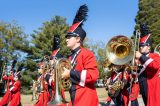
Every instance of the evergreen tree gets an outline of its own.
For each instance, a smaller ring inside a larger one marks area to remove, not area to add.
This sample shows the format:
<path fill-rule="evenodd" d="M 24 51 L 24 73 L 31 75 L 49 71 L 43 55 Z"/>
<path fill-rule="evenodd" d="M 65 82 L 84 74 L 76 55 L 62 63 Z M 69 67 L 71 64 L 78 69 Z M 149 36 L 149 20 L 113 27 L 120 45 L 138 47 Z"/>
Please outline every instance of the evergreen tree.
<path fill-rule="evenodd" d="M 69 52 L 66 52 L 67 48 L 66 50 L 65 43 L 65 34 L 66 34 L 68 29 L 68 25 L 66 23 L 66 19 L 59 16 L 55 16 L 51 21 L 44 22 L 42 27 L 41 28 L 40 27 L 38 31 L 34 31 L 34 34 L 31 35 L 33 39 L 32 38 L 32 42 L 33 46 L 30 47 L 31 51 L 32 52 L 28 53 L 28 58 L 36 59 L 40 59 L 41 58 L 45 55 L 50 55 L 52 53 L 52 49 L 54 45 L 53 44 L 53 39 L 55 35 L 59 35 L 61 40 L 61 48 L 60 46 L 61 50 L 60 53 L 64 55 L 65 55 Z"/>
<path fill-rule="evenodd" d="M 23 54 L 19 51 L 24 48 L 24 44 L 25 45 L 29 42 L 26 40 L 27 36 L 27 35 L 23 33 L 22 27 L 21 27 L 17 24 L 16 23 L 16 22 L 11 23 L 7 23 L 2 21 L 0 23 L 0 54 L 1 60 L 7 59 L 9 61 L 13 60 L 14 58 L 18 58 L 22 56 Z"/>
<path fill-rule="evenodd" d="M 151 36 L 153 44 L 153 48 L 158 44 L 160 43 L 160 17 L 159 19 L 160 15 L 160 0 L 139 0 L 139 9 L 138 13 L 136 17 L 136 29 L 139 29 L 139 24 L 144 23 L 146 23 L 149 27 L 150 30 L 152 34 Z"/>
<path fill-rule="evenodd" d="M 25 73 L 23 74 L 30 76 L 34 79 L 36 79 L 38 75 L 37 70 L 38 62 L 40 62 L 42 58 L 46 55 L 50 55 L 52 53 L 53 47 L 54 46 L 53 39 L 55 35 L 59 35 L 61 40 L 60 53 L 61 55 L 65 56 L 69 53 L 65 43 L 65 34 L 66 34 L 69 27 L 68 26 L 66 23 L 66 19 L 59 16 L 56 16 L 49 21 L 44 22 L 42 27 L 38 28 L 38 30 L 35 30 L 33 34 L 31 34 L 32 39 L 28 47 L 25 52 L 27 53 L 26 62 L 27 63 L 26 66 L 27 68 Z M 22 80 L 29 85 L 29 83 L 30 85 L 32 80 L 28 81 L 27 77 L 26 77 Z"/>

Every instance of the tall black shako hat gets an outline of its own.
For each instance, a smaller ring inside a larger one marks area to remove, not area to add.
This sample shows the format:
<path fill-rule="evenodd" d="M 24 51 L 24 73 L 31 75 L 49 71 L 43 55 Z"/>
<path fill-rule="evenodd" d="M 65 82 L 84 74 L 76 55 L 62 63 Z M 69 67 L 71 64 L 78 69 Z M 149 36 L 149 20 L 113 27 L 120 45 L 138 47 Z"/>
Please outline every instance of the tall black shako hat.
<path fill-rule="evenodd" d="M 21 71 L 24 67 L 24 63 L 20 63 L 22 64 L 18 67 L 17 72 Z"/>
<path fill-rule="evenodd" d="M 17 68 L 17 71 L 14 75 L 15 78 L 16 76 L 19 80 L 22 76 L 21 77 L 21 72 L 24 67 L 24 63 L 20 63 L 22 64 Z"/>
<path fill-rule="evenodd" d="M 88 8 L 86 4 L 85 4 L 81 6 L 80 6 L 79 10 L 77 12 L 73 22 L 72 26 L 70 26 L 69 30 L 66 36 L 66 38 L 70 36 L 75 36 L 73 37 L 79 36 L 81 39 L 82 42 L 85 38 L 86 37 L 86 33 L 82 27 L 83 26 L 83 22 L 86 21 L 88 14 L 87 16 Z"/>
<path fill-rule="evenodd" d="M 145 24 L 140 24 L 140 30 L 141 34 L 140 38 L 141 36 L 140 41 L 140 46 L 151 46 L 152 42 L 151 44 L 151 37 L 150 39 L 151 34 L 147 25 Z"/>
<path fill-rule="evenodd" d="M 54 59 L 56 57 L 60 58 L 61 57 L 58 53 L 60 49 L 60 35 L 56 34 L 55 36 L 54 34 L 53 43 L 53 47 L 51 57 L 50 55 L 50 60 Z"/>
<path fill-rule="evenodd" d="M 15 58 L 12 63 L 11 70 L 10 71 L 14 73 L 15 71 L 15 66 L 17 62 L 17 60 Z"/>
<path fill-rule="evenodd" d="M 56 50 L 60 48 L 60 35 L 56 34 L 55 36 L 54 34 L 53 43 L 53 48 L 52 46 L 53 50 Z"/>

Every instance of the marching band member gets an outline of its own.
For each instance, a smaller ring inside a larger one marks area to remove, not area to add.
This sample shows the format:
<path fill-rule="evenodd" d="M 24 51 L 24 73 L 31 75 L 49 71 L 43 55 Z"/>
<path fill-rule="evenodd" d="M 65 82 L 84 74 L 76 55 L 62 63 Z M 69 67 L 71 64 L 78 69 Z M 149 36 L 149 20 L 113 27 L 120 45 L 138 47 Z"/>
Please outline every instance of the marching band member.
<path fill-rule="evenodd" d="M 138 80 L 140 89 L 140 93 L 142 96 L 143 101 L 145 105 L 146 106 L 147 106 L 147 97 L 148 93 L 147 95 L 148 91 L 147 78 L 146 72 L 143 71 L 143 72 L 138 75 Z M 145 24 L 141 24 L 140 27 L 141 36 L 150 35 L 149 29 L 148 28 Z M 138 67 L 139 65 L 138 74 L 142 68 L 142 65 L 140 65 L 140 61 L 135 59 L 137 64 L 139 64 Z M 142 42 L 141 40 L 140 44 Z M 141 49 L 141 44 L 140 47 Z"/>
<path fill-rule="evenodd" d="M 129 82 L 128 84 L 129 78 L 128 72 L 125 69 L 125 65 L 119 65 L 111 64 L 111 66 L 110 66 L 112 71 L 111 76 L 109 80 L 110 81 L 107 87 L 108 87 L 108 96 L 106 105 L 109 106 L 111 101 L 111 99 L 112 99 L 115 105 L 118 106 L 128 106 L 129 100 L 129 94 L 127 89 L 129 86 Z"/>
<path fill-rule="evenodd" d="M 48 84 L 45 78 L 46 76 L 46 74 L 42 68 L 45 67 L 44 64 L 44 62 L 42 61 L 38 64 L 39 66 L 38 72 L 42 75 L 38 78 L 39 83 L 40 81 L 41 87 L 41 92 L 39 94 L 37 102 L 33 105 L 35 106 L 47 106 L 47 104 L 49 101 L 49 95 L 48 88 Z"/>
<path fill-rule="evenodd" d="M 62 56 L 59 54 L 60 48 L 60 36 L 58 35 L 54 35 L 53 42 L 53 51 L 50 57 L 50 62 L 52 67 L 51 71 L 51 75 L 50 78 L 48 74 L 48 82 L 50 86 L 49 88 L 51 88 L 49 90 L 51 99 L 53 99 L 54 93 L 55 89 L 54 91 L 55 84 L 54 79 L 54 72 L 55 74 L 54 70 L 54 66 L 53 68 L 55 61 L 55 59 L 59 58 Z"/>
<path fill-rule="evenodd" d="M 13 87 L 12 87 L 9 89 L 11 93 L 11 99 L 9 105 L 10 106 L 21 106 L 21 98 L 20 93 L 21 85 L 20 80 L 19 80 L 21 76 L 19 75 L 21 74 L 17 74 L 14 78 L 15 81 Z"/>
<path fill-rule="evenodd" d="M 7 82 L 7 89 L 6 87 L 7 91 L 10 87 L 11 86 L 14 84 L 14 74 L 15 70 L 13 68 L 8 75 L 8 73 L 4 75 L 2 79 L 4 79 L 2 80 Z"/>
<path fill-rule="evenodd" d="M 150 106 L 160 106 L 160 96 L 158 92 L 159 92 L 160 86 L 160 76 L 159 78 L 160 72 L 160 56 L 158 54 L 150 53 L 151 49 L 151 43 L 150 34 L 146 25 L 142 24 L 144 25 L 140 25 L 143 27 L 143 30 L 141 31 L 142 35 L 140 41 L 140 52 L 138 51 L 136 51 L 136 59 L 139 59 L 140 62 L 143 67 L 140 71 L 139 73 L 139 77 L 142 73 L 145 73 L 146 74 L 147 84 L 147 89 L 148 87 L 147 94 L 147 103 L 145 100 L 145 105 Z M 145 87 L 144 89 L 146 89 Z"/>
<path fill-rule="evenodd" d="M 14 82 L 14 75 L 15 69 L 14 68 L 17 61 L 15 60 L 13 60 L 10 72 L 9 74 L 7 73 L 6 72 L 2 78 L 4 82 L 5 80 L 7 82 L 6 85 L 6 89 L 5 87 L 6 91 L 5 94 L 1 100 L 0 102 L 0 106 L 4 106 L 8 104 L 11 99 L 11 93 L 9 89 L 13 86 Z"/>
<path fill-rule="evenodd" d="M 11 93 L 9 89 L 9 88 L 13 86 L 14 82 L 14 75 L 13 71 L 9 72 L 12 73 L 8 76 L 9 75 L 4 75 L 3 77 L 3 81 L 6 81 L 7 82 L 5 95 L 3 97 L 0 102 L 0 106 L 4 106 L 8 104 L 11 98 Z"/>
<path fill-rule="evenodd" d="M 46 80 L 48 81 L 49 85 L 50 98 L 52 98 L 49 100 L 52 100 L 54 96 L 55 90 L 55 85 L 54 76 L 55 70 L 54 72 L 54 67 L 53 67 L 56 60 L 57 59 L 61 58 L 63 57 L 59 54 L 60 48 L 60 35 L 54 35 L 53 42 L 53 51 L 50 57 L 50 62 L 52 67 L 50 71 L 51 71 L 49 76 L 49 73 L 46 77 L 47 79 Z M 63 98 L 65 98 L 64 89 L 62 89 L 62 94 Z"/>
<path fill-rule="evenodd" d="M 78 106 L 98 106 L 99 104 L 97 93 L 94 85 L 96 81 L 98 78 L 99 74 L 97 66 L 96 59 L 93 53 L 89 50 L 83 47 L 83 40 L 84 40 L 86 36 L 86 32 L 82 29 L 82 25 L 83 23 L 86 19 L 88 8 L 86 5 L 82 5 L 79 9 L 73 22 L 73 25 L 70 27 L 68 32 L 66 36 L 67 47 L 71 50 L 72 53 L 70 57 L 72 66 L 71 70 L 64 68 L 64 73 L 62 73 L 62 78 L 66 78 L 70 77 L 70 78 L 72 85 L 70 91 L 71 101 L 69 104 L 69 105 Z"/>

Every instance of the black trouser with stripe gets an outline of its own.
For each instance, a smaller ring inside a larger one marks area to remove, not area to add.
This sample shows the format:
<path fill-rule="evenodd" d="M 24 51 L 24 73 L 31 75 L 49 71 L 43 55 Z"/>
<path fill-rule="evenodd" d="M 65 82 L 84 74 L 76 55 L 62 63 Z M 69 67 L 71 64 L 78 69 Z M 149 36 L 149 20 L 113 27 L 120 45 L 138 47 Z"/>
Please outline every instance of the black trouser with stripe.
<path fill-rule="evenodd" d="M 140 93 L 142 96 L 143 101 L 145 105 L 146 106 L 147 106 L 147 98 L 148 92 L 147 79 L 146 80 L 140 81 L 139 82 L 140 89 Z"/>

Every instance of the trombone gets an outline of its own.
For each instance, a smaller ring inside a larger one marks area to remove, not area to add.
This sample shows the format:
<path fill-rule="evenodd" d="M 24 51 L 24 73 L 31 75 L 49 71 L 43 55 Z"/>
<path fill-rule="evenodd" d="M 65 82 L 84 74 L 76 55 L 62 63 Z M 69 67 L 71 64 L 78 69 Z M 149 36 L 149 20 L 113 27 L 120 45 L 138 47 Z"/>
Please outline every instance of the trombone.
<path fill-rule="evenodd" d="M 139 81 L 137 80 L 138 78 L 137 74 L 138 76 L 137 71 L 137 63 L 135 66 L 135 57 L 136 47 L 139 52 L 139 46 L 140 38 L 140 34 L 139 30 L 136 30 L 136 35 L 134 36 L 136 36 L 134 40 L 134 50 L 133 57 L 132 61 L 131 66 L 136 67 L 135 69 L 131 68 L 129 69 L 131 69 L 131 73 L 135 75 L 136 75 L 136 79 L 135 80 Z M 131 83 L 136 83 L 133 78 L 131 75 L 130 88 L 129 94 L 131 94 L 132 90 L 131 92 L 133 84 Z M 134 97 L 136 97 L 136 92 L 135 94 L 136 89 L 134 86 L 134 94 L 129 96 Z M 137 42 L 138 39 L 138 44 Z M 135 70 L 135 71 L 134 72 L 134 70 Z"/>

